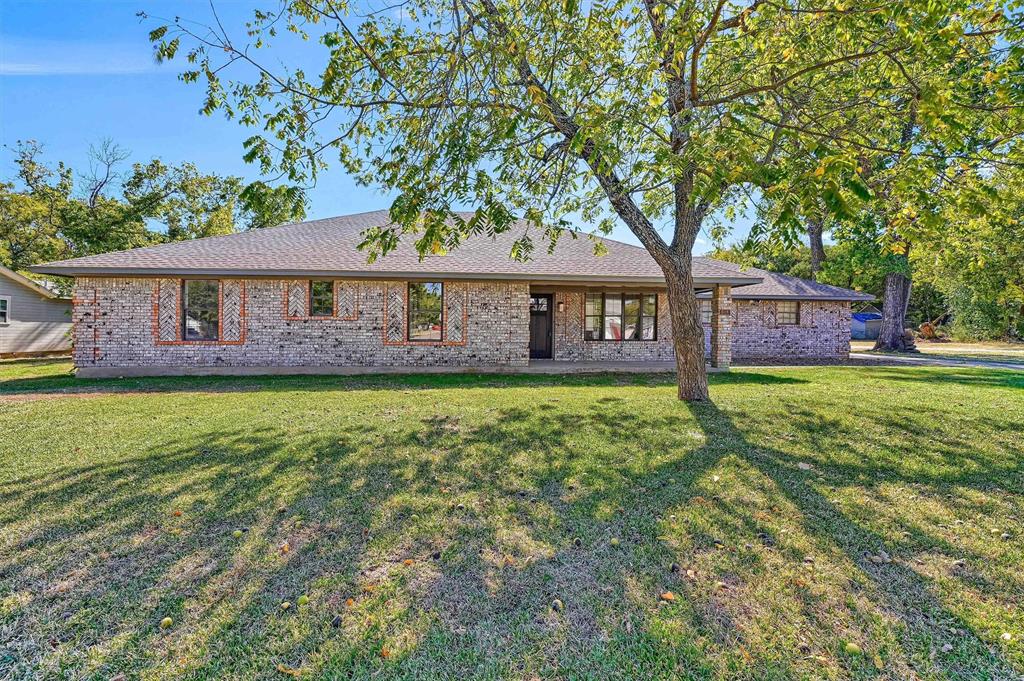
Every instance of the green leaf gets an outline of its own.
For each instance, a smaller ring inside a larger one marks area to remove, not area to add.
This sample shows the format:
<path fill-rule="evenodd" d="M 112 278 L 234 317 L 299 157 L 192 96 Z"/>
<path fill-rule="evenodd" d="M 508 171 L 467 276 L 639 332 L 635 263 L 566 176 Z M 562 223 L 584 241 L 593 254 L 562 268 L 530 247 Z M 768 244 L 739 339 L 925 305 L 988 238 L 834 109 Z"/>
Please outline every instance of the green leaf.
<path fill-rule="evenodd" d="M 869 187 L 863 182 L 859 176 L 853 174 L 847 182 L 847 186 L 856 197 L 864 201 L 870 201 L 873 195 Z"/>

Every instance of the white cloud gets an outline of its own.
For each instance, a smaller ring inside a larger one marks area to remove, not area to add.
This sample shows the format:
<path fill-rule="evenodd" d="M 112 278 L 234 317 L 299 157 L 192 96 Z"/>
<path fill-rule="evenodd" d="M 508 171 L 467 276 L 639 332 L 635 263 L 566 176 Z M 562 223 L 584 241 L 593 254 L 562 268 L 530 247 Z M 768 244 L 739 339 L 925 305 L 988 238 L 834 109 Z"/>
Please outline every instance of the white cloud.
<path fill-rule="evenodd" d="M 135 74 L 150 72 L 161 68 L 154 60 L 148 44 L 143 39 L 136 43 L 113 44 L 81 41 L 42 39 L 0 36 L 0 76 L 101 75 Z"/>

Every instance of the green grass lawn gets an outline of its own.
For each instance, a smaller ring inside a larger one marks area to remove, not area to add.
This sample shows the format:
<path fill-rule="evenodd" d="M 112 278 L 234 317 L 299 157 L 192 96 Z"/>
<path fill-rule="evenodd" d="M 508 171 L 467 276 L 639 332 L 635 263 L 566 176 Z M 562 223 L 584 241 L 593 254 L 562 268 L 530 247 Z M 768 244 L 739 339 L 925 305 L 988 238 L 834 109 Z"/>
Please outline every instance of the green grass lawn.
<path fill-rule="evenodd" d="M 319 377 L 74 380 L 65 361 L 0 363 L 0 678 L 326 678 L 870 678 L 997 679 L 1024 675 L 1024 452 L 1024 374 L 957 368 L 806 368 L 731 372 L 711 376 L 714 404 L 691 406 L 676 401 L 670 378 L 656 376 L 520 377 Z"/>

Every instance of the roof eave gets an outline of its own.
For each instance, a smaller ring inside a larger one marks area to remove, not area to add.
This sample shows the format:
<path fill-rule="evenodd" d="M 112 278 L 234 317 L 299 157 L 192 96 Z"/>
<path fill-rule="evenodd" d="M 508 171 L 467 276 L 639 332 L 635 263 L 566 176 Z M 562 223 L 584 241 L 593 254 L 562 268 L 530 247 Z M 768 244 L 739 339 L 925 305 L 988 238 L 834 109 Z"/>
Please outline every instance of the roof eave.
<path fill-rule="evenodd" d="M 745 299 L 782 300 L 796 300 L 819 301 L 826 302 L 830 301 L 843 302 L 851 302 L 873 300 L 874 298 L 869 296 L 863 297 L 843 294 L 837 295 L 806 295 L 790 294 L 788 295 L 760 295 L 734 296 L 734 298 Z"/>
<path fill-rule="evenodd" d="M 55 292 L 48 289 L 34 281 L 22 275 L 15 271 L 0 265 L 0 273 L 12 280 L 38 293 L 51 300 L 67 300 Z M 28 267 L 32 271 L 36 271 L 34 267 Z"/>
<path fill-rule="evenodd" d="M 875 300 L 875 297 L 865 294 L 811 295 L 789 294 L 784 295 L 778 294 L 771 295 L 767 294 L 747 294 L 737 293 L 731 297 L 735 299 L 760 300 L 796 300 L 817 301 L 826 302 L 830 301 L 843 302 L 862 302 Z M 697 294 L 701 297 L 705 297 L 709 294 Z"/>
<path fill-rule="evenodd" d="M 74 277 L 88 276 L 167 277 L 187 277 L 300 278 L 332 277 L 370 280 L 377 279 L 425 279 L 438 278 L 448 280 L 508 280 L 556 282 L 645 284 L 664 285 L 664 276 L 590 275 L 500 272 L 492 273 L 458 273 L 448 272 L 320 270 L 288 270 L 200 268 L 186 270 L 173 268 L 133 268 L 129 267 L 111 268 L 44 264 L 28 268 L 33 272 Z M 764 281 L 758 277 L 729 276 L 715 277 L 693 277 L 694 284 L 699 286 L 721 284 L 736 286 L 753 285 Z"/>

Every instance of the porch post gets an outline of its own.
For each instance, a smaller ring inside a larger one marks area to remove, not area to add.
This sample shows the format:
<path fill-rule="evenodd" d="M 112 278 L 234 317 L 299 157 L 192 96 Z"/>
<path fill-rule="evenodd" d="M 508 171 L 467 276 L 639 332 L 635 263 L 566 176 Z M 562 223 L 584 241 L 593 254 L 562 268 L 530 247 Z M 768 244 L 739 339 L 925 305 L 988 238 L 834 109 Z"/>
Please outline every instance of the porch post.
<path fill-rule="evenodd" d="M 728 369 L 731 363 L 732 313 L 731 286 L 727 285 L 716 285 L 712 291 L 711 312 L 711 365 L 717 368 Z"/>

